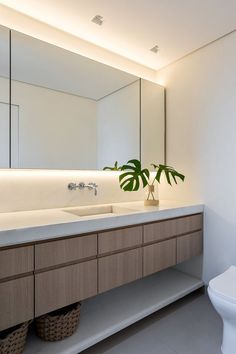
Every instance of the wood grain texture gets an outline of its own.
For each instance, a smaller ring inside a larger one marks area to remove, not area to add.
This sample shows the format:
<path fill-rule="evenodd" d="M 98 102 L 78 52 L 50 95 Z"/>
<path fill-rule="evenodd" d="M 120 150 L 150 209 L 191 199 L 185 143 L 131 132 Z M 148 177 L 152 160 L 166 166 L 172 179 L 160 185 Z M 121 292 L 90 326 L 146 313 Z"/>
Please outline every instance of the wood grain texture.
<path fill-rule="evenodd" d="M 98 250 L 99 254 L 102 254 L 111 252 L 137 246 L 142 244 L 142 226 L 135 226 L 137 227 L 124 228 L 122 229 L 105 232 L 103 232 L 98 234 Z"/>
<path fill-rule="evenodd" d="M 180 263 L 189 259 L 193 257 L 201 254 L 203 249 L 203 235 L 201 230 L 200 232 L 196 232 L 191 234 L 182 236 L 177 238 L 177 263 Z"/>
<path fill-rule="evenodd" d="M 164 240 L 168 238 L 174 237 L 185 233 L 189 233 L 193 231 L 202 229 L 202 214 L 196 214 L 194 215 L 162 221 L 145 225 L 144 226 L 144 243 Z"/>
<path fill-rule="evenodd" d="M 34 300 L 33 302 L 34 294 L 34 285 L 33 276 L 28 276 L 17 279 L 11 280 L 6 282 L 0 283 L 0 331 L 18 324 L 28 320 L 33 319 L 34 315 Z"/>
<path fill-rule="evenodd" d="M 89 261 L 41 273 L 35 275 L 35 315 L 36 317 L 46 313 L 95 295 L 97 294 L 97 259 Z"/>
<path fill-rule="evenodd" d="M 143 272 L 144 276 L 160 271 L 171 266 L 174 266 L 176 263 L 176 239 L 173 239 L 165 241 L 159 243 L 150 245 L 143 248 Z"/>
<path fill-rule="evenodd" d="M 35 269 L 37 270 L 45 268 L 75 261 L 91 257 L 97 255 L 97 235 L 95 234 L 84 236 L 80 236 L 73 238 L 66 239 L 49 242 L 44 243 L 35 245 Z"/>
<path fill-rule="evenodd" d="M 34 257 L 33 246 L 29 246 L 25 247 L 22 247 L 3 250 L 0 250 L 0 279 L 2 279 L 33 271 L 34 267 Z"/>
<path fill-rule="evenodd" d="M 140 278 L 142 277 L 142 250 L 143 249 L 139 248 L 134 250 L 124 252 L 113 255 L 107 256 L 98 260 L 99 284 L 99 293 L 101 293 L 108 290 L 122 285 Z"/>

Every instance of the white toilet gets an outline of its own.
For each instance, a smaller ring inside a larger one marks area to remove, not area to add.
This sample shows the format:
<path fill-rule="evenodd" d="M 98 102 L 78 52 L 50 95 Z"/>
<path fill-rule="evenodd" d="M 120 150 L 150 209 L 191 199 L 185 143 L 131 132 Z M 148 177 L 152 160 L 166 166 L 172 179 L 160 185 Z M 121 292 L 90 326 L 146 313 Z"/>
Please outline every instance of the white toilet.
<path fill-rule="evenodd" d="M 232 266 L 227 270 L 218 276 L 214 278 L 209 282 L 208 293 L 212 303 L 218 313 L 222 317 L 223 323 L 223 328 L 222 353 L 225 354 L 236 354 L 236 266 Z"/>

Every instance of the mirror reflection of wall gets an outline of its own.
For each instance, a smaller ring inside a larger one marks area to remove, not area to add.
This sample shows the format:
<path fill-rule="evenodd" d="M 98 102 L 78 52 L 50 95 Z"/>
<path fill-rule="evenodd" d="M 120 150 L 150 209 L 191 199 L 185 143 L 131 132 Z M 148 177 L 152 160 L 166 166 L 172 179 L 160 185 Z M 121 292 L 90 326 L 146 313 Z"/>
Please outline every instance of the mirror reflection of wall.
<path fill-rule="evenodd" d="M 142 163 L 146 166 L 150 167 L 150 164 L 155 163 L 163 163 L 165 159 L 165 91 L 162 86 L 160 86 L 152 82 L 145 80 L 141 80 L 141 148 L 141 157 Z"/>
<path fill-rule="evenodd" d="M 9 44 L 10 32 L 7 28 L 0 26 L 0 168 L 10 168 L 10 150 L 9 146 L 10 142 L 9 137 L 10 139 L 10 130 L 9 107 L 9 77 L 10 67 L 9 62 L 10 64 L 9 51 Z"/>
<path fill-rule="evenodd" d="M 163 128 L 164 124 L 163 101 L 164 88 L 132 75 L 31 37 L 12 30 L 12 78 L 11 82 L 12 118 L 13 123 L 11 134 L 15 143 L 12 149 L 12 166 L 22 168 L 75 169 L 101 169 L 105 166 L 112 165 L 117 159 L 121 165 L 131 158 L 141 158 L 145 160 L 145 152 L 156 151 L 157 157 L 157 148 L 162 143 L 159 162 L 163 162 L 164 157 Z M 144 97 L 148 95 L 147 88 L 149 84 L 159 89 L 161 95 L 158 99 L 162 108 L 159 108 L 159 119 L 153 111 L 155 104 L 149 100 L 146 106 L 139 93 L 143 91 Z M 147 134 L 153 119 L 158 119 L 163 122 L 155 124 L 155 129 L 160 128 L 156 135 L 158 143 L 155 148 L 155 139 L 151 148 L 143 148 L 148 142 Z M 140 130 L 144 133 L 142 144 L 140 146 Z M 145 124 L 143 117 L 148 114 Z"/>
<path fill-rule="evenodd" d="M 140 110 L 139 108 L 140 94 L 139 90 L 140 86 L 139 80 L 136 81 L 104 97 L 98 101 L 97 112 L 97 140 L 97 150 L 98 168 L 101 169 L 105 166 L 112 166 L 117 159 L 120 165 L 125 163 L 130 159 L 134 158 L 139 159 L 140 157 Z"/>

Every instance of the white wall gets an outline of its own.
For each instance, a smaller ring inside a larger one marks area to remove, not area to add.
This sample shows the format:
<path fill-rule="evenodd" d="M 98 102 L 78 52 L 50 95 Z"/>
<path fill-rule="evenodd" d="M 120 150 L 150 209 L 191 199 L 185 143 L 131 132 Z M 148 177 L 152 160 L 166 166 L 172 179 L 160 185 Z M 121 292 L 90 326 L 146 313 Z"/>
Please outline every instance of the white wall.
<path fill-rule="evenodd" d="M 12 103 L 19 106 L 19 168 L 26 168 L 87 169 L 97 169 L 96 151 L 97 137 L 96 108 L 96 102 L 92 100 L 36 86 L 14 81 L 12 81 Z"/>
<path fill-rule="evenodd" d="M 202 201 L 206 204 L 205 212 L 204 277 L 206 281 L 223 271 L 232 264 L 236 265 L 236 166 L 235 162 L 236 146 L 236 32 L 184 58 L 159 72 L 157 76 L 157 82 L 162 82 L 167 88 L 167 162 L 183 172 L 186 176 L 186 182 L 173 189 L 165 187 L 161 191 L 161 196 L 173 199 Z"/>
<path fill-rule="evenodd" d="M 97 155 L 98 157 L 98 168 L 101 169 L 106 166 L 113 166 L 116 159 L 120 165 L 125 163 L 130 159 L 135 158 L 139 158 L 140 140 L 140 124 L 139 101 L 140 94 L 139 93 L 139 81 L 137 81 L 132 84 L 125 87 L 101 99 L 97 103 L 97 113 L 98 135 Z"/>
<path fill-rule="evenodd" d="M 6 212 L 28 210 L 54 208 L 60 208 L 64 207 L 97 204 L 132 201 L 143 200 L 144 196 L 144 191 L 132 192 L 125 192 L 120 189 L 118 177 L 118 173 L 109 171 L 71 171 L 67 170 L 63 171 L 53 170 L 0 170 L 0 212 Z M 98 184 L 98 193 L 96 197 L 93 191 L 83 190 L 70 191 L 67 187 L 69 182 L 86 182 L 84 183 L 94 182 Z"/>

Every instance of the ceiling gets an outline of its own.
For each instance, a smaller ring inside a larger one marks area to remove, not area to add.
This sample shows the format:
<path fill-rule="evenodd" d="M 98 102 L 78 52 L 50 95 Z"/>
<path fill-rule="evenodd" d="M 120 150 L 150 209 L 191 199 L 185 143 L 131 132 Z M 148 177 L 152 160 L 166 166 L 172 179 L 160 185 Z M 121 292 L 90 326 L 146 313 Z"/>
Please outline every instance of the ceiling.
<path fill-rule="evenodd" d="M 103 0 L 0 0 L 0 3 L 83 39 L 151 68 L 157 70 L 231 31 L 236 29 L 236 0 L 230 0 Z M 96 15 L 102 15 L 105 21 L 101 27 L 90 21 Z M 152 53 L 149 49 L 157 44 L 161 50 L 156 54 Z"/>

